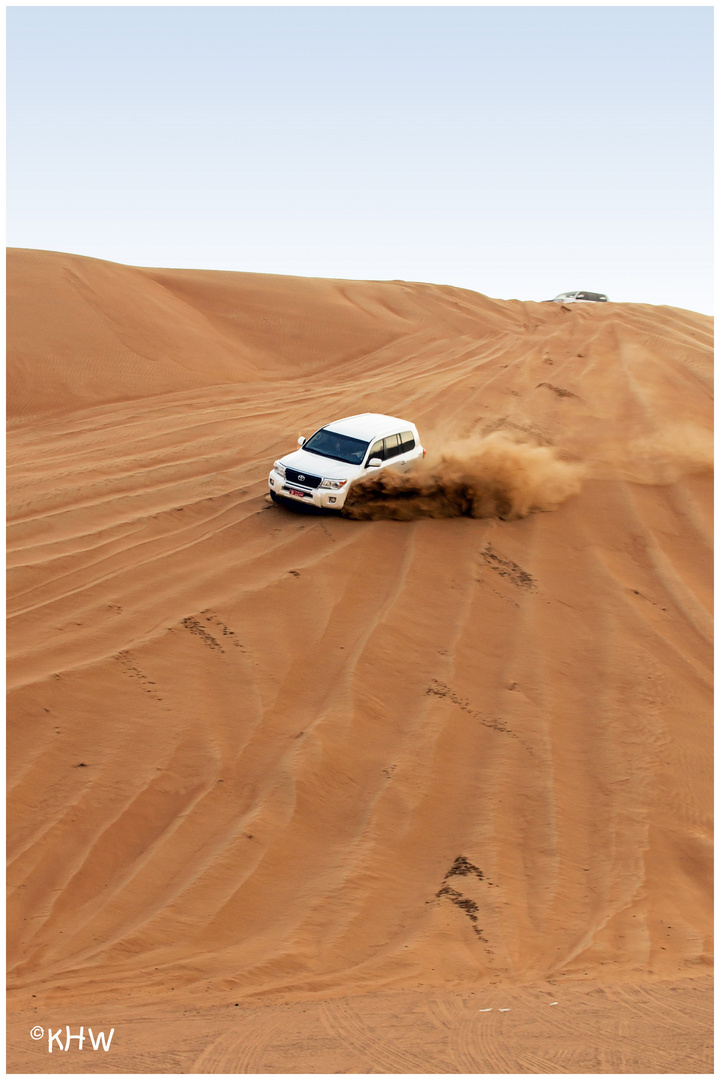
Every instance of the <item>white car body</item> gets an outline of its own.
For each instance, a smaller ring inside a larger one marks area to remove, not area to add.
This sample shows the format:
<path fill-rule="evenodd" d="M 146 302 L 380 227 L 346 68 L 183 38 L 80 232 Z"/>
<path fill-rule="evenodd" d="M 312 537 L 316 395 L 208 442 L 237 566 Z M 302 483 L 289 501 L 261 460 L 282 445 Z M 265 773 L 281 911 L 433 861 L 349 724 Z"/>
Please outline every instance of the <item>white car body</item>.
<path fill-rule="evenodd" d="M 608 295 L 582 290 L 562 293 L 553 298 L 551 302 L 562 303 L 589 302 L 608 302 Z"/>
<path fill-rule="evenodd" d="M 352 484 L 361 479 L 369 478 L 386 467 L 408 472 L 425 454 L 415 425 L 400 418 L 374 413 L 365 413 L 341 419 L 323 426 L 308 439 L 298 439 L 301 448 L 278 459 L 271 469 L 268 480 L 271 495 L 275 501 L 295 502 L 330 510 L 341 510 Z M 339 460 L 343 456 L 351 460 Z"/>

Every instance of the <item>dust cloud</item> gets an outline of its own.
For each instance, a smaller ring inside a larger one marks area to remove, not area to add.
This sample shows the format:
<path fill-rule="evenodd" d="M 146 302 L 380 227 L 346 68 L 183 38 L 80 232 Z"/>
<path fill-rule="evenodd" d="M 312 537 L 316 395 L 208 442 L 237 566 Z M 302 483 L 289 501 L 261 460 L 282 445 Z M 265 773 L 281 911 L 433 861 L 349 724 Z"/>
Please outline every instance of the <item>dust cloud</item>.
<path fill-rule="evenodd" d="M 389 519 L 406 521 L 427 518 L 473 517 L 515 520 L 536 512 L 553 510 L 580 490 L 585 469 L 581 463 L 563 460 L 553 448 L 514 441 L 502 433 L 496 432 L 484 437 L 457 440 L 447 445 L 439 461 L 426 458 L 408 475 L 386 470 L 353 486 L 344 507 L 344 516 L 363 520 Z"/>
<path fill-rule="evenodd" d="M 712 430 L 690 423 L 666 424 L 662 429 L 642 436 L 613 443 L 609 441 L 602 447 L 596 446 L 593 454 L 592 477 L 601 479 L 617 478 L 645 485 L 670 485 L 689 475 L 713 471 L 714 464 L 714 443 Z"/>

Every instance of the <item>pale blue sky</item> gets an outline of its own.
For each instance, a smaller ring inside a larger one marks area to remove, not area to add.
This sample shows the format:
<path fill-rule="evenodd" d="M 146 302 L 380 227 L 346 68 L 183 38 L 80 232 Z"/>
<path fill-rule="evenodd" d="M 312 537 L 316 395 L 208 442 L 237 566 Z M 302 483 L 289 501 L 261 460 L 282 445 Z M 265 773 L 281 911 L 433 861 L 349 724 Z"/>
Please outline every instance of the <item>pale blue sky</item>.
<path fill-rule="evenodd" d="M 7 8 L 8 130 L 8 244 L 66 251 L 137 265 L 190 267 L 329 277 L 416 280 L 458 285 L 500 298 L 543 299 L 572 288 L 600 289 L 616 300 L 669 304 L 712 312 L 713 8 L 692 7 L 16 7 Z"/>

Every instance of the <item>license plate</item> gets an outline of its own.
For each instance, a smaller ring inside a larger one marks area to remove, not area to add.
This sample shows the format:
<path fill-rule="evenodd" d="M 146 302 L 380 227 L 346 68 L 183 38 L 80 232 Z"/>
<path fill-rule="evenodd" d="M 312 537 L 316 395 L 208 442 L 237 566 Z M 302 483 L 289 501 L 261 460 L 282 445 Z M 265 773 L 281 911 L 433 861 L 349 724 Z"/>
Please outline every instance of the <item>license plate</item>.
<path fill-rule="evenodd" d="M 301 498 L 307 497 L 311 497 L 310 493 L 305 492 L 290 488 L 288 488 L 288 493 Z"/>

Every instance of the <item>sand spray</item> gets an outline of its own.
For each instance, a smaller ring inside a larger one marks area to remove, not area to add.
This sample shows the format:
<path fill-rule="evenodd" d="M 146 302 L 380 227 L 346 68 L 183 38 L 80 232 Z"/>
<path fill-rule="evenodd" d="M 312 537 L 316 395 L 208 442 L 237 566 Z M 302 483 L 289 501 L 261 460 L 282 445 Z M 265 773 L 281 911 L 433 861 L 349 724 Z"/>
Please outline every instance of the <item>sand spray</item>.
<path fill-rule="evenodd" d="M 353 486 L 344 509 L 344 515 L 356 519 L 376 520 L 381 519 L 407 520 L 457 517 L 518 519 L 534 512 L 552 510 L 580 490 L 585 468 L 581 462 L 566 460 L 554 448 L 519 442 L 500 431 L 488 435 L 443 441 L 443 450 L 439 457 L 429 455 L 409 474 L 387 469 Z"/>
<path fill-rule="evenodd" d="M 656 431 L 629 438 L 596 437 L 584 454 L 575 454 L 550 446 L 524 441 L 504 431 L 461 438 L 436 436 L 436 442 L 443 448 L 440 454 L 429 453 L 409 474 L 387 469 L 353 486 L 343 512 L 349 518 L 370 520 L 466 517 L 517 520 L 533 513 L 554 510 L 580 491 L 585 479 L 618 479 L 647 485 L 665 485 L 675 483 L 683 476 L 713 469 L 713 433 L 693 424 L 678 423 Z"/>

